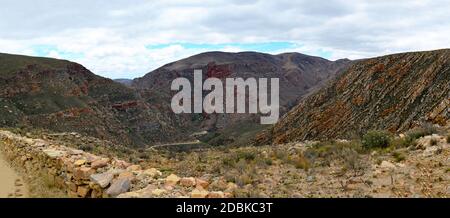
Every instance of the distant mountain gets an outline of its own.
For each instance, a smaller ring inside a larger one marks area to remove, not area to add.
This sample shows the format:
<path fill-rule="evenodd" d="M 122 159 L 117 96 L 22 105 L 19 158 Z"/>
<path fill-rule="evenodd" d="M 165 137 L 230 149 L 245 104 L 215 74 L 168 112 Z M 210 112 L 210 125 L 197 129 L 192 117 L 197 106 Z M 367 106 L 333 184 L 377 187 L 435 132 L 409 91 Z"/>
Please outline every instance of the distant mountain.
<path fill-rule="evenodd" d="M 133 81 L 132 79 L 114 79 L 114 81 L 122 84 L 129 87 L 132 85 Z"/>
<path fill-rule="evenodd" d="M 177 124 L 172 122 L 171 118 L 161 111 L 170 110 L 160 108 L 143 101 L 136 91 L 114 81 L 95 75 L 79 64 L 63 60 L 4 54 L 0 54 L 0 119 L 0 127 L 42 128 L 58 132 L 67 131 L 73 131 L 104 139 L 112 140 L 127 145 L 141 145 L 152 142 L 177 139 L 178 131 Z"/>
<path fill-rule="evenodd" d="M 286 112 L 300 100 L 303 96 L 320 87 L 340 72 L 350 66 L 352 62 L 346 59 L 335 61 L 330 61 L 319 57 L 315 57 L 297 53 L 288 53 L 275 55 L 253 52 L 230 53 L 222 52 L 207 52 L 168 64 L 133 81 L 132 86 L 138 89 L 149 104 L 155 103 L 170 106 L 170 102 L 174 92 L 170 91 L 171 82 L 178 77 L 185 77 L 193 81 L 193 69 L 203 69 L 203 79 L 213 77 L 221 79 L 241 77 L 245 79 L 250 77 L 259 78 L 280 78 L 280 104 L 282 113 Z M 257 115 L 243 114 L 192 114 L 179 116 L 179 119 L 190 126 L 189 130 L 193 132 L 206 130 L 211 133 L 206 138 L 213 144 L 226 144 L 234 141 L 237 137 L 246 136 L 246 132 L 255 132 L 264 127 L 259 124 L 259 119 Z"/>
<path fill-rule="evenodd" d="M 290 111 L 272 128 L 257 137 L 258 144 L 271 143 L 278 144 L 293 141 L 340 138 L 347 138 L 360 135 L 369 129 L 382 129 L 397 132 L 405 131 L 423 121 L 445 125 L 449 125 L 450 109 L 450 49 L 443 50 L 397 54 L 357 61 L 345 72 L 337 77 L 336 80 L 319 91 L 311 95 Z"/>

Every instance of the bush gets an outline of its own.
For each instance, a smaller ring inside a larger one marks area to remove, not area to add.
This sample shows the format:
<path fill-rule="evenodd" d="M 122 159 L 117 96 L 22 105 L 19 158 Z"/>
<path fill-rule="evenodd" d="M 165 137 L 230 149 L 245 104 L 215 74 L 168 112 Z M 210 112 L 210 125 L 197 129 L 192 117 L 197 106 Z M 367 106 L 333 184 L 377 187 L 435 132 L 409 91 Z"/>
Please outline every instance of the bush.
<path fill-rule="evenodd" d="M 291 157 L 291 162 L 297 169 L 301 169 L 308 170 L 310 166 L 309 160 L 302 155 L 304 154 L 299 154 L 299 155 L 292 158 Z"/>
<path fill-rule="evenodd" d="M 406 157 L 404 153 L 398 152 L 394 152 L 392 155 L 394 158 L 396 162 L 400 162 L 406 159 Z"/>
<path fill-rule="evenodd" d="M 380 148 L 386 148 L 389 146 L 391 137 L 389 133 L 384 131 L 373 130 L 368 132 L 363 136 L 362 141 L 362 143 L 363 147 L 367 149 Z"/>
<path fill-rule="evenodd" d="M 417 127 L 407 132 L 407 133 L 405 134 L 413 139 L 417 139 L 425 136 L 434 134 L 438 132 L 437 128 L 430 124 L 426 124 L 420 127 Z"/>

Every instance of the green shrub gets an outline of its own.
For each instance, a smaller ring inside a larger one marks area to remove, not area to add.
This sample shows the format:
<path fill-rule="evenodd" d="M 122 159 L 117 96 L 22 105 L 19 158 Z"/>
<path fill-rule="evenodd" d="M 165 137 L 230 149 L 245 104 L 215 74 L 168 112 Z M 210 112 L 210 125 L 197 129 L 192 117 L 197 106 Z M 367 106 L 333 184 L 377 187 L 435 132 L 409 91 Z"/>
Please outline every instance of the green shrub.
<path fill-rule="evenodd" d="M 384 131 L 373 130 L 368 132 L 363 136 L 362 141 L 362 143 L 363 147 L 367 149 L 380 148 L 386 148 L 389 146 L 391 137 L 389 133 Z"/>
<path fill-rule="evenodd" d="M 237 159 L 243 159 L 249 161 L 251 161 L 255 159 L 256 158 L 256 154 L 254 152 L 250 151 L 238 151 L 237 154 Z"/>
<path fill-rule="evenodd" d="M 404 153 L 398 152 L 394 152 L 392 155 L 394 158 L 396 162 L 400 162 L 406 159 L 406 157 Z"/>

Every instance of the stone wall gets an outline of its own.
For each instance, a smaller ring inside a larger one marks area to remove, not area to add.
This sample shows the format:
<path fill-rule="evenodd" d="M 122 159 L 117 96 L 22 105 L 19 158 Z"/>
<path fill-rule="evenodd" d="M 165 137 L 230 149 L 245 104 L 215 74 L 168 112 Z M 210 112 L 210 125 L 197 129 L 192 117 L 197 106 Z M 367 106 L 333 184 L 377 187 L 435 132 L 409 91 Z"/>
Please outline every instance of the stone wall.
<path fill-rule="evenodd" d="M 201 179 L 190 177 L 181 178 L 172 174 L 163 179 L 161 172 L 154 168 L 146 169 L 142 169 L 140 165 L 133 165 L 127 162 L 113 158 L 108 158 L 95 155 L 76 149 L 54 144 L 50 141 L 25 137 L 12 133 L 8 131 L 0 130 L 0 146 L 7 160 L 26 174 L 30 176 L 38 176 L 47 175 L 51 183 L 67 193 L 68 197 L 95 198 L 116 197 L 232 197 L 231 192 L 213 192 L 207 191 L 209 182 Z"/>

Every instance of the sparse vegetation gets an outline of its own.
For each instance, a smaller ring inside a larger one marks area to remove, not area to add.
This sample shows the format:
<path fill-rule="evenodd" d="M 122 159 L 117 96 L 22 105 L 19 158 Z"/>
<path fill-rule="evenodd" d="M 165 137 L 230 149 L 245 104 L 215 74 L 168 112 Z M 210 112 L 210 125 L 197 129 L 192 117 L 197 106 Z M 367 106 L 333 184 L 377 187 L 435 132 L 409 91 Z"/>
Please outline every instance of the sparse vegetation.
<path fill-rule="evenodd" d="M 406 148 L 404 147 L 414 146 L 416 143 L 415 139 L 409 136 L 404 136 L 406 137 L 401 137 L 392 139 L 390 142 L 390 146 L 394 148 Z"/>
<path fill-rule="evenodd" d="M 363 147 L 367 149 L 382 148 L 386 148 L 390 145 L 391 137 L 389 133 L 385 131 L 373 130 L 371 130 L 364 135 L 362 139 L 362 143 Z"/>
<path fill-rule="evenodd" d="M 421 137 L 434 134 L 438 132 L 438 129 L 434 126 L 431 124 L 425 124 L 420 127 L 417 127 L 407 132 L 406 135 L 415 140 L 416 139 L 421 138 Z"/>

